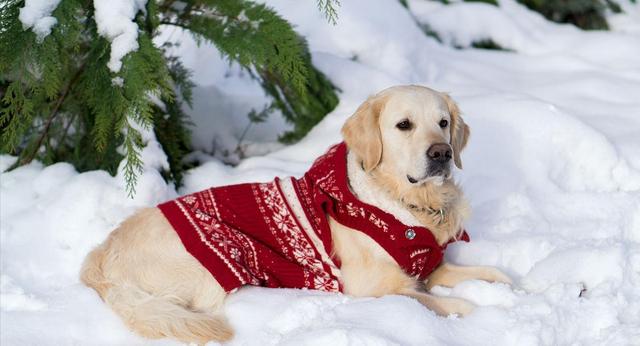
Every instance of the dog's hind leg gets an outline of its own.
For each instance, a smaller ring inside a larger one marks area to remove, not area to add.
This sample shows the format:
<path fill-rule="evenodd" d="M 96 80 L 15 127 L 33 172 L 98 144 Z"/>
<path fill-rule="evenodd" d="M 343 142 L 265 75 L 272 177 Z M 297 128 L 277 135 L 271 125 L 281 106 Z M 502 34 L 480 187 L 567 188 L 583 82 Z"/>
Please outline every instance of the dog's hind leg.
<path fill-rule="evenodd" d="M 169 337 L 185 342 L 205 343 L 210 340 L 221 341 L 229 340 L 233 335 L 233 330 L 222 313 L 222 307 L 226 294 L 223 288 L 203 266 L 185 250 L 178 236 L 158 209 L 144 209 L 127 220 L 110 235 L 108 239 L 88 256 L 81 271 L 81 279 L 86 285 L 95 289 L 101 297 L 123 320 L 130 329 L 144 336 L 151 338 Z"/>

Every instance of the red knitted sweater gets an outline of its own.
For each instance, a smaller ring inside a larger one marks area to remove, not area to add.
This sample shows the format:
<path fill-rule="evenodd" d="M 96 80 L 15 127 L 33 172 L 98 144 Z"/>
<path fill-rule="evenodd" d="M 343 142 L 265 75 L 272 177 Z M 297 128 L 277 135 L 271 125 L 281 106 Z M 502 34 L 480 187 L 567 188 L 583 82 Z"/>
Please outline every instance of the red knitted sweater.
<path fill-rule="evenodd" d="M 227 292 L 247 284 L 271 287 L 306 288 L 327 291 L 341 291 L 339 258 L 331 255 L 332 241 L 326 214 L 330 215 L 342 225 L 358 230 L 369 236 L 385 249 L 409 275 L 424 279 L 441 263 L 446 245 L 440 246 L 427 228 L 405 225 L 388 213 L 358 200 L 348 186 L 346 162 L 347 150 L 345 143 L 339 143 L 316 160 L 308 172 L 301 178 L 276 179 L 272 182 L 243 184 L 212 188 L 163 203 L 158 206 L 178 234 L 188 252 L 207 268 Z M 469 241 L 466 232 L 462 239 Z"/>

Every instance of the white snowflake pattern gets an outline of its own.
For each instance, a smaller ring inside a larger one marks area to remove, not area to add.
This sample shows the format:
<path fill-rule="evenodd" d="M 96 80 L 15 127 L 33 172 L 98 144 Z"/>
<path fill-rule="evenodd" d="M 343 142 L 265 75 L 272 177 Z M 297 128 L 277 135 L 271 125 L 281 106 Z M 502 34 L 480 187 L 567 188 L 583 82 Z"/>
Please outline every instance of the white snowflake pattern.
<path fill-rule="evenodd" d="M 207 222 L 211 220 L 211 216 L 199 209 L 196 209 L 195 211 L 195 215 L 197 219 Z"/>
<path fill-rule="evenodd" d="M 201 223 L 202 228 L 213 238 L 217 238 L 221 236 L 219 233 L 219 229 L 223 226 L 218 222 L 217 223 L 217 219 L 212 219 L 213 223 Z"/>
<path fill-rule="evenodd" d="M 187 204 L 194 204 L 196 201 L 196 197 L 191 195 L 183 197 L 183 201 Z"/>
<path fill-rule="evenodd" d="M 363 208 L 358 206 L 353 205 L 352 203 L 348 203 L 346 206 L 348 214 L 353 217 L 358 217 L 364 218 L 365 216 L 365 212 Z"/>
<path fill-rule="evenodd" d="M 412 272 L 409 274 L 416 275 L 420 275 L 422 272 L 426 264 L 426 257 L 422 256 L 412 261 L 412 267 L 411 265 Z"/>
<path fill-rule="evenodd" d="M 241 254 L 240 250 L 236 248 L 232 248 L 229 253 L 234 260 L 238 261 Z"/>
<path fill-rule="evenodd" d="M 370 214 L 369 219 L 369 221 L 373 223 L 376 226 L 386 232 L 388 231 L 388 226 L 386 222 L 379 218 L 375 215 L 374 214 Z"/>
<path fill-rule="evenodd" d="M 330 292 L 335 292 L 339 291 L 339 285 L 337 281 L 331 278 L 327 275 L 319 276 L 316 275 L 314 278 L 314 287 L 317 289 Z"/>
<path fill-rule="evenodd" d="M 295 217 L 290 212 L 283 197 L 280 193 L 275 183 L 265 183 L 258 185 L 262 194 L 262 199 L 267 208 L 273 223 L 277 229 L 272 229 L 273 234 L 278 240 L 282 248 L 283 253 L 288 253 L 288 246 L 292 249 L 291 253 L 297 262 L 302 265 L 310 267 L 312 272 L 327 275 L 316 251 L 303 234 L 303 230 L 296 224 Z M 315 282 L 311 282 L 305 277 L 306 286 L 310 288 L 323 289 L 316 287 Z"/>

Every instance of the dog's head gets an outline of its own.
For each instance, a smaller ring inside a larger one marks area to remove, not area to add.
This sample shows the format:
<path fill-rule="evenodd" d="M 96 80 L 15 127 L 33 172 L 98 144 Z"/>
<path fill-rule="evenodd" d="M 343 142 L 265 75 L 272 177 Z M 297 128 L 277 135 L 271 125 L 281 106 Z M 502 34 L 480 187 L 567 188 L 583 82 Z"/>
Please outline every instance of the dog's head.
<path fill-rule="evenodd" d="M 367 171 L 380 170 L 397 180 L 397 185 L 420 184 L 429 181 L 441 182 L 451 177 L 451 162 L 453 161 L 458 168 L 462 168 L 461 153 L 467 142 L 470 133 L 469 128 L 461 118 L 459 109 L 453 100 L 446 94 L 422 86 L 397 86 L 385 90 L 367 99 L 346 122 L 342 129 L 342 133 L 349 150 L 353 151 L 362 163 L 362 167 Z"/>

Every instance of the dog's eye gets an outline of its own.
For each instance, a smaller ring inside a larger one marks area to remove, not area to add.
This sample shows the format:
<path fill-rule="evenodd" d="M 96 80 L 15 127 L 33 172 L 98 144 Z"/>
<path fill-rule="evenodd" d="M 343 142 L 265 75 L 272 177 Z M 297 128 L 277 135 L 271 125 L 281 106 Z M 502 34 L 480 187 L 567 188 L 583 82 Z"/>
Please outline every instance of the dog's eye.
<path fill-rule="evenodd" d="M 442 119 L 439 123 L 439 126 L 442 128 L 446 128 L 448 125 L 448 121 L 446 119 Z"/>
<path fill-rule="evenodd" d="M 410 130 L 412 127 L 412 123 L 408 120 L 406 119 L 396 124 L 396 127 L 401 130 L 403 131 Z"/>

